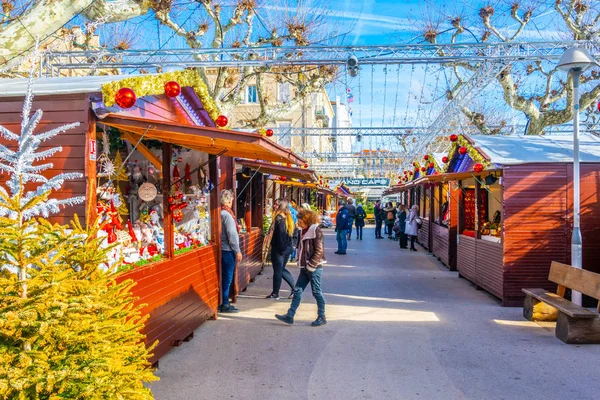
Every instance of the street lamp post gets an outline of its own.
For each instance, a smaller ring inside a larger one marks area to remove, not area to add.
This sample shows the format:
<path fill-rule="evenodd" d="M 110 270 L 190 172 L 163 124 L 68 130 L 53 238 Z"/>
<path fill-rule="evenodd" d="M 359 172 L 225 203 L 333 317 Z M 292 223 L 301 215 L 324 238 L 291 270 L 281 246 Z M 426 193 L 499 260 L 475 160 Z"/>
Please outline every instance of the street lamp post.
<path fill-rule="evenodd" d="M 557 68 L 568 73 L 572 79 L 573 85 L 573 103 L 574 107 L 573 130 L 573 219 L 573 230 L 571 244 L 571 263 L 573 267 L 582 269 L 582 239 L 580 227 L 580 165 L 579 142 L 579 127 L 580 105 L 579 86 L 581 74 L 593 65 L 598 64 L 585 48 L 574 47 L 565 51 L 558 64 Z M 579 305 L 582 305 L 582 293 L 573 290 L 572 295 L 572 302 Z"/>

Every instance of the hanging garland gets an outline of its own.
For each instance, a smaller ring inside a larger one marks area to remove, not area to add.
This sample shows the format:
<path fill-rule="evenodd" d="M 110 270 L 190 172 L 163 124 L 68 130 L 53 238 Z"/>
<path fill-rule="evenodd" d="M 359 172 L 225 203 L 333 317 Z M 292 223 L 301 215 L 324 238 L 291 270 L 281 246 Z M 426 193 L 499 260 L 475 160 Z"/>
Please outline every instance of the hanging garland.
<path fill-rule="evenodd" d="M 469 156 L 473 161 L 473 162 L 482 164 L 486 170 L 491 164 L 487 159 L 482 156 L 478 150 L 474 148 L 472 144 L 468 141 L 461 135 L 459 135 L 456 141 L 453 142 L 450 148 L 448 155 L 448 160 L 452 161 L 456 153 L 460 147 L 465 147 Z M 443 172 L 447 172 L 450 164 L 449 162 L 443 167 Z"/>
<path fill-rule="evenodd" d="M 129 88 L 133 90 L 138 98 L 153 95 L 160 95 L 165 93 L 165 83 L 173 81 L 178 83 L 182 87 L 191 87 L 200 99 L 204 108 L 214 122 L 219 117 L 220 113 L 213 99 L 210 95 L 208 89 L 196 71 L 192 70 L 181 70 L 155 75 L 148 75 L 128 78 L 118 81 L 110 82 L 102 85 L 102 91 L 104 104 L 109 107 L 115 105 L 115 96 L 118 91 L 123 88 Z"/>

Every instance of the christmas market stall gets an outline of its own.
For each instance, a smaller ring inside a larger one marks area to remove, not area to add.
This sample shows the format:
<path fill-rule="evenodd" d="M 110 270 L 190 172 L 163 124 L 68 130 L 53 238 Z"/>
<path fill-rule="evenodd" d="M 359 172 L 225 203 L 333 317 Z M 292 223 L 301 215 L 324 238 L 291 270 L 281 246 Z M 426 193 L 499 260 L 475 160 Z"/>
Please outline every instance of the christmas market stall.
<path fill-rule="evenodd" d="M 203 321 L 214 316 L 220 300 L 220 193 L 223 187 L 234 185 L 234 176 L 222 168 L 235 157 L 285 163 L 304 164 L 304 160 L 259 134 L 226 131 L 227 118 L 219 113 L 204 84 L 195 71 L 185 70 L 156 75 L 82 77 L 37 79 L 34 83 L 34 107 L 45 111 L 38 128 L 48 129 L 70 122 L 79 122 L 79 127 L 57 136 L 46 146 L 61 146 L 63 150 L 53 156 L 52 176 L 62 172 L 81 172 L 84 178 L 66 183 L 55 197 L 85 196 L 85 205 L 66 208 L 52 220 L 65 225 L 76 214 L 88 224 L 99 219 L 105 245 L 111 247 L 111 256 L 105 268 L 121 271 L 118 280 L 131 279 L 137 283 L 132 292 L 144 306 L 143 313 L 150 315 L 144 330 L 148 344 L 158 341 L 152 362 L 156 361 L 171 348 L 190 336 Z M 0 87 L 0 124 L 14 129 L 20 122 L 21 107 L 26 89 L 26 80 L 9 80 Z"/>
<path fill-rule="evenodd" d="M 430 181 L 440 182 L 443 200 L 447 198 L 442 193 L 446 184 L 450 215 L 449 229 L 457 229 L 456 265 L 460 275 L 499 298 L 504 306 L 521 306 L 523 298 L 521 288 L 542 287 L 552 291 L 555 287 L 547 279 L 551 261 L 570 264 L 570 246 L 573 214 L 572 171 L 572 137 L 563 136 L 513 136 L 451 135 L 452 144 L 447 161 L 447 171 L 443 174 L 429 177 Z M 582 136 L 581 141 L 581 219 L 583 242 L 583 267 L 594 272 L 600 272 L 596 259 L 600 254 L 600 234 L 597 228 L 600 211 L 598 196 L 600 181 L 600 139 L 593 136 Z M 450 247 L 450 260 L 454 250 Z"/>

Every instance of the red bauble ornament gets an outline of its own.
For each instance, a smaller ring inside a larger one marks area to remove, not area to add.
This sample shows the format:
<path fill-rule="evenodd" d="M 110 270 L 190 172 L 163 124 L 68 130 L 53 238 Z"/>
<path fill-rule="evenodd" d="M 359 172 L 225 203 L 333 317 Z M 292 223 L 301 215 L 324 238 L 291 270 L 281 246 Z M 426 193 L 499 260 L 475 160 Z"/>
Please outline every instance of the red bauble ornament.
<path fill-rule="evenodd" d="M 450 134 L 450 141 L 452 142 L 456 142 L 458 140 L 458 136 L 456 134 L 452 134 L 451 136 Z"/>
<path fill-rule="evenodd" d="M 467 154 L 468 151 L 466 147 L 460 147 L 458 150 L 458 151 L 460 155 L 464 155 Z"/>
<path fill-rule="evenodd" d="M 429 159 L 429 155 L 425 155 L 423 158 L 425 159 L 423 160 L 428 160 Z"/>
<path fill-rule="evenodd" d="M 398 179 L 402 179 L 402 176 L 400 175 L 399 174 Z"/>
<path fill-rule="evenodd" d="M 423 172 L 424 172 L 428 169 L 426 167 L 422 167 L 421 170 Z"/>
<path fill-rule="evenodd" d="M 130 108 L 136 103 L 137 99 L 135 92 L 131 89 L 126 87 L 118 90 L 115 96 L 115 101 L 118 106 L 125 109 Z"/>
<path fill-rule="evenodd" d="M 284 176 L 281 176 L 280 179 L 281 181 L 285 181 L 288 179 Z"/>
<path fill-rule="evenodd" d="M 412 163 L 413 167 L 416 167 L 417 166 L 416 162 L 414 162 Z"/>
<path fill-rule="evenodd" d="M 215 122 L 218 127 L 224 127 L 228 125 L 228 119 L 226 116 L 222 115 L 219 115 L 215 121 Z"/>
<path fill-rule="evenodd" d="M 480 163 L 476 163 L 473 167 L 473 170 L 478 173 L 483 171 L 484 170 L 484 166 Z"/>
<path fill-rule="evenodd" d="M 309 165 L 308 164 L 304 164 L 304 168 L 307 169 L 309 168 Z"/>
<path fill-rule="evenodd" d="M 181 92 L 181 88 L 179 84 L 177 82 L 173 81 L 168 81 L 170 82 L 165 83 L 164 87 L 165 93 L 167 96 L 173 98 L 178 96 Z"/>
<path fill-rule="evenodd" d="M 413 175 L 413 172 L 411 171 L 410 170 L 408 174 L 411 176 Z"/>
<path fill-rule="evenodd" d="M 434 166 L 434 163 L 429 163 L 428 167 L 429 165 L 429 168 L 434 168 L 435 164 Z"/>
<path fill-rule="evenodd" d="M 272 137 L 274 135 L 274 131 L 271 129 L 267 129 L 266 132 L 266 136 L 268 137 Z"/>
<path fill-rule="evenodd" d="M 449 159 L 447 156 L 445 156 L 442 158 L 442 162 L 444 163 L 448 163 Z"/>

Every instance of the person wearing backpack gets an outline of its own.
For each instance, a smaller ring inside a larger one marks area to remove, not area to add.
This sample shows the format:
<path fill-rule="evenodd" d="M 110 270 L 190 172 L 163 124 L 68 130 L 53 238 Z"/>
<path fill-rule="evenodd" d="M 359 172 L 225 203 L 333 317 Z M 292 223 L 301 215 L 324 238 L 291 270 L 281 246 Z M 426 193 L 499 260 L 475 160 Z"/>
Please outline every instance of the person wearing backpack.
<path fill-rule="evenodd" d="M 336 216 L 336 237 L 338 248 L 335 254 L 344 255 L 346 254 L 347 246 L 347 237 L 346 237 L 349 226 L 349 214 L 343 202 L 340 201 L 338 205 L 339 206 L 339 210 Z"/>
<path fill-rule="evenodd" d="M 367 216 L 367 215 L 361 204 L 358 204 L 356 210 L 356 217 L 355 215 L 356 220 L 355 224 L 356 228 L 357 240 L 362 240 L 363 228 L 365 225 L 365 220 Z"/>
<path fill-rule="evenodd" d="M 417 251 L 414 245 L 416 239 L 418 234 L 418 230 L 420 227 L 420 220 L 418 212 L 419 212 L 419 208 L 417 205 L 413 205 L 411 209 L 410 213 L 406 221 L 406 229 L 405 231 L 406 235 L 410 237 L 410 251 Z"/>
<path fill-rule="evenodd" d="M 388 236 L 388 239 L 392 239 L 393 231 L 393 227 L 395 222 L 396 216 L 396 208 L 394 207 L 393 206 L 392 202 L 388 202 L 386 209 L 385 207 L 386 215 L 386 222 L 385 220 L 386 228 L 386 232 Z"/>
<path fill-rule="evenodd" d="M 301 210 L 298 214 L 298 224 L 301 230 L 300 243 L 298 249 L 298 265 L 300 268 L 300 273 L 296 283 L 292 302 L 286 314 L 275 314 L 275 317 L 279 320 L 290 325 L 294 323 L 294 317 L 301 302 L 303 292 L 310 282 L 313 296 L 316 300 L 318 312 L 317 319 L 310 324 L 315 327 L 327 324 L 325 313 L 325 301 L 322 290 L 322 280 L 323 266 L 326 262 L 324 246 L 324 236 L 319 226 L 319 219 L 317 214 L 311 210 Z"/>

